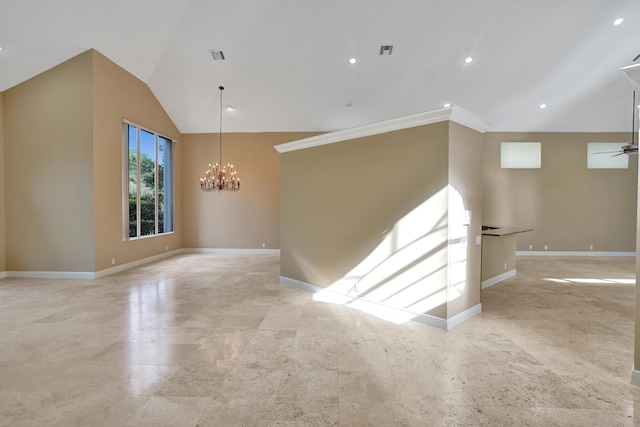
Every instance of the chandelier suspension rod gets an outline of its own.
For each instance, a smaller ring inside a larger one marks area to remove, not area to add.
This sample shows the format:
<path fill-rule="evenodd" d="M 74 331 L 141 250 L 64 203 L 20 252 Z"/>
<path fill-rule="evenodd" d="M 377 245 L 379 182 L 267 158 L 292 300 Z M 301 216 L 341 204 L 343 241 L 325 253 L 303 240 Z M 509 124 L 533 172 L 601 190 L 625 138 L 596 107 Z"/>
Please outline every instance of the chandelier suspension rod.
<path fill-rule="evenodd" d="M 223 86 L 219 86 L 220 92 L 220 111 L 219 132 L 219 158 L 220 164 L 222 167 L 222 127 L 223 111 L 222 92 L 225 88 Z"/>
<path fill-rule="evenodd" d="M 222 159 L 222 148 L 223 138 L 222 134 L 223 112 L 223 86 L 219 86 L 220 94 L 219 141 L 219 162 L 214 165 L 210 164 L 205 173 L 200 180 L 200 187 L 202 192 L 219 191 L 238 191 L 240 188 L 240 180 L 234 168 L 233 164 L 229 163 L 223 166 Z"/>

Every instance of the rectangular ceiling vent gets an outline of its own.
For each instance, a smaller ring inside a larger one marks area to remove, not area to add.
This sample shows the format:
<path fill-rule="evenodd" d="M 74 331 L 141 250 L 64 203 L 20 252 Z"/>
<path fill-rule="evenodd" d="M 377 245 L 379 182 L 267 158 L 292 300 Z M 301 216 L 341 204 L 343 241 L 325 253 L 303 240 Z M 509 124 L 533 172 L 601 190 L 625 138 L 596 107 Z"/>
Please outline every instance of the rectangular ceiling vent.
<path fill-rule="evenodd" d="M 391 45 L 382 45 L 380 48 L 380 55 L 386 55 L 384 54 L 390 55 L 392 54 L 393 46 Z"/>
<path fill-rule="evenodd" d="M 224 54 L 222 50 L 211 49 L 210 52 L 213 58 L 213 60 L 225 60 L 225 58 Z"/>

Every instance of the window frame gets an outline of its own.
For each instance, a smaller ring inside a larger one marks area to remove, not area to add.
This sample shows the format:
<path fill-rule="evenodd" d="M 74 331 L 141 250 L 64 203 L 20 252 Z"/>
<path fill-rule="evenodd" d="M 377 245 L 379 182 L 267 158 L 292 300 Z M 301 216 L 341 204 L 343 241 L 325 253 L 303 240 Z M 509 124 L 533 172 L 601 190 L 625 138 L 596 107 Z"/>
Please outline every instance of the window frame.
<path fill-rule="evenodd" d="M 156 131 L 123 118 L 122 123 L 122 146 L 123 150 L 122 163 L 122 241 L 131 241 L 163 236 L 175 233 L 175 150 L 176 140 Z M 144 131 L 153 135 L 155 155 L 154 166 L 154 219 L 155 229 L 153 234 L 141 235 L 140 172 L 140 131 Z M 170 198 L 171 231 L 159 232 L 159 186 L 158 147 L 160 138 L 170 142 L 171 152 L 170 160 L 171 166 L 170 183 L 163 178 L 164 193 L 164 204 Z M 136 182 L 137 186 L 136 197 L 136 236 L 130 236 L 129 217 L 129 126 L 136 128 L 137 175 Z"/>
<path fill-rule="evenodd" d="M 627 154 L 624 154 L 622 147 L 628 145 L 628 142 L 592 141 L 587 143 L 587 169 L 592 170 L 623 170 L 629 168 L 629 159 Z M 609 154 L 602 156 L 597 156 L 600 154 Z"/>
<path fill-rule="evenodd" d="M 502 141 L 500 145 L 500 169 L 542 169 L 542 143 L 537 141 Z"/>

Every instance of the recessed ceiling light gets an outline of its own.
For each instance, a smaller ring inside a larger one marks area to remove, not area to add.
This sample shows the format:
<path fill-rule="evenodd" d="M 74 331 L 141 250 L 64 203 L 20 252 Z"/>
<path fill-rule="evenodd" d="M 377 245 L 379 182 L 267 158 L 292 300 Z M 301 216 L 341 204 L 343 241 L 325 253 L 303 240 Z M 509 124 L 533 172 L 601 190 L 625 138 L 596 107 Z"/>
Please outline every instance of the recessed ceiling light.
<path fill-rule="evenodd" d="M 355 64 L 357 62 L 355 58 L 354 59 L 353 57 L 349 59 L 349 63 L 351 64 Z"/>
<path fill-rule="evenodd" d="M 624 19 L 622 18 L 617 18 L 613 23 L 614 26 L 617 26 L 623 23 Z"/>
<path fill-rule="evenodd" d="M 4 50 L 3 49 L 1 45 L 0 47 L 0 51 Z"/>
<path fill-rule="evenodd" d="M 451 104 L 450 103 L 446 103 L 442 106 L 446 108 L 451 107 Z"/>
<path fill-rule="evenodd" d="M 465 58 L 464 62 L 468 64 L 472 62 L 473 60 L 473 58 L 472 57 L 469 57 Z"/>
<path fill-rule="evenodd" d="M 543 109 L 547 107 L 547 104 L 543 103 L 538 106 L 540 107 L 538 108 Z"/>
<path fill-rule="evenodd" d="M 236 109 L 231 105 L 227 105 L 226 108 L 227 111 L 233 111 Z"/>

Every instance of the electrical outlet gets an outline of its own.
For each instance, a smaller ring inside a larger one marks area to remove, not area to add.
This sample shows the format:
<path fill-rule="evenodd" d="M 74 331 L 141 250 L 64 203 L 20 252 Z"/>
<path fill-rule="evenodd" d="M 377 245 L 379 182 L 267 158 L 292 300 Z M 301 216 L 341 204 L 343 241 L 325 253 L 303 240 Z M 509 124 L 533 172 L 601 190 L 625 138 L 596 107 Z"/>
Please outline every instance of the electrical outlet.
<path fill-rule="evenodd" d="M 531 250 L 533 249 L 533 245 L 529 245 L 528 247 L 530 251 Z"/>
<path fill-rule="evenodd" d="M 547 250 L 548 248 L 548 246 L 546 245 L 544 245 L 544 250 Z"/>
<path fill-rule="evenodd" d="M 264 243 L 262 243 L 262 248 L 265 248 L 266 246 L 266 244 Z"/>
<path fill-rule="evenodd" d="M 589 250 L 593 250 L 593 245 L 589 245 Z"/>
<path fill-rule="evenodd" d="M 507 263 L 504 264 L 504 268 L 506 271 L 507 267 Z"/>
<path fill-rule="evenodd" d="M 115 258 L 112 258 L 111 262 L 113 266 L 114 264 L 115 266 Z"/>
<path fill-rule="evenodd" d="M 168 252 L 169 248 L 169 245 L 166 245 L 166 249 Z"/>

